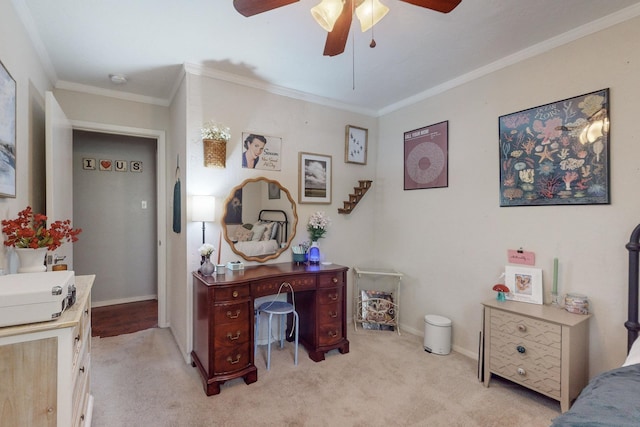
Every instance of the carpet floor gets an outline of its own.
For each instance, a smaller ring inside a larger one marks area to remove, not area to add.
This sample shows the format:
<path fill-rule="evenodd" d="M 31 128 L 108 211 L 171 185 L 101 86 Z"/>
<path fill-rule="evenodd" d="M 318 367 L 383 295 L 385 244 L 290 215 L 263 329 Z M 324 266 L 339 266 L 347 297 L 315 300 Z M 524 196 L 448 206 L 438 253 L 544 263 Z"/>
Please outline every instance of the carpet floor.
<path fill-rule="evenodd" d="M 477 362 L 459 353 L 440 355 L 426 353 L 422 347 L 422 338 L 405 333 L 401 336 L 391 331 L 349 330 L 350 353 L 342 355 L 336 351 L 328 352 L 325 361 L 314 363 L 301 346 L 298 367 L 293 364 L 293 343 L 286 343 L 284 350 L 274 344 L 272 348 L 272 366 L 268 372 L 265 366 L 266 346 L 261 346 L 257 355 L 258 381 L 248 386 L 240 378 L 223 384 L 219 395 L 206 397 L 197 369 L 184 361 L 169 330 L 154 328 L 130 334 L 104 338 L 94 338 L 92 342 L 92 391 L 94 398 L 93 427 L 141 426 L 171 427 L 240 426 L 462 426 L 479 427 L 502 426 L 535 427 L 549 426 L 552 419 L 561 413 L 558 402 L 494 376 L 488 389 L 477 380 Z"/>

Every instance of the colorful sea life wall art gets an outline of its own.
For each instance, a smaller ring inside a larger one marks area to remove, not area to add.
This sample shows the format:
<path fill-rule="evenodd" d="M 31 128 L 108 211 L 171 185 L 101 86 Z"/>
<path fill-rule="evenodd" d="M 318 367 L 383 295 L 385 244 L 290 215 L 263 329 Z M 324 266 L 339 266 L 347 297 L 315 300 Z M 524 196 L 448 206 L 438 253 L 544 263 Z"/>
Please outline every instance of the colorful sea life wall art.
<path fill-rule="evenodd" d="M 500 187 L 500 206 L 610 204 L 609 167 L 609 88 L 499 117 Z"/>

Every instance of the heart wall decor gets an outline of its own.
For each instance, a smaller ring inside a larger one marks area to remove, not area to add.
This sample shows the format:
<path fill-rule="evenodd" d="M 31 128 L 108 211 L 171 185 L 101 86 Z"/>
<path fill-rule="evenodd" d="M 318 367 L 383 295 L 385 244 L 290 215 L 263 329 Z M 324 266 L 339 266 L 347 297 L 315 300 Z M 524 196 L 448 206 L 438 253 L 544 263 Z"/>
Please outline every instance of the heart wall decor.
<path fill-rule="evenodd" d="M 96 170 L 98 165 L 100 171 L 111 171 L 126 172 L 143 173 L 143 162 L 138 160 L 130 160 L 132 161 L 121 160 L 101 159 L 97 162 L 95 158 L 82 158 L 82 168 L 85 170 Z"/>

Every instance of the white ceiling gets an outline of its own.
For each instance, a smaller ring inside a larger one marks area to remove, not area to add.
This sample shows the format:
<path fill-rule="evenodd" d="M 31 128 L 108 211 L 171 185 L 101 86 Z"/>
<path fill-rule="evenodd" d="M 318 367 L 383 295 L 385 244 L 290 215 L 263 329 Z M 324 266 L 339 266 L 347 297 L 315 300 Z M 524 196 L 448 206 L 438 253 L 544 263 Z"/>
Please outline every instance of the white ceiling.
<path fill-rule="evenodd" d="M 313 19 L 309 11 L 320 0 L 306 0 L 249 18 L 240 15 L 228 0 L 12 0 L 38 48 L 48 56 L 43 61 L 56 87 L 100 93 L 119 90 L 126 97 L 169 105 L 184 63 L 215 70 L 212 75 L 289 93 L 375 115 L 444 89 L 452 85 L 635 16 L 640 15 L 640 0 L 465 0 L 448 15 L 410 5 L 399 0 L 383 0 L 391 12 L 373 29 L 377 47 L 369 48 L 371 33 L 360 33 L 358 20 L 354 19 L 345 53 L 335 57 L 322 56 L 326 33 Z M 111 72 L 128 76 L 128 84 L 116 86 L 107 79 Z"/>

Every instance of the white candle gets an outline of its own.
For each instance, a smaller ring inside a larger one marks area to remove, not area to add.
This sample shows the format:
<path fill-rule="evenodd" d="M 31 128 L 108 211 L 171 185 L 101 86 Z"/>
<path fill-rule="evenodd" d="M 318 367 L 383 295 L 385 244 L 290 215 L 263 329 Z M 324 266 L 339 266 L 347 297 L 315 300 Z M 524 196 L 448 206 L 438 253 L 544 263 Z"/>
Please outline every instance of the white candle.
<path fill-rule="evenodd" d="M 558 289 L 557 291 L 558 271 L 558 258 L 554 258 L 554 265 L 553 280 L 553 284 L 552 293 L 557 295 Z"/>

